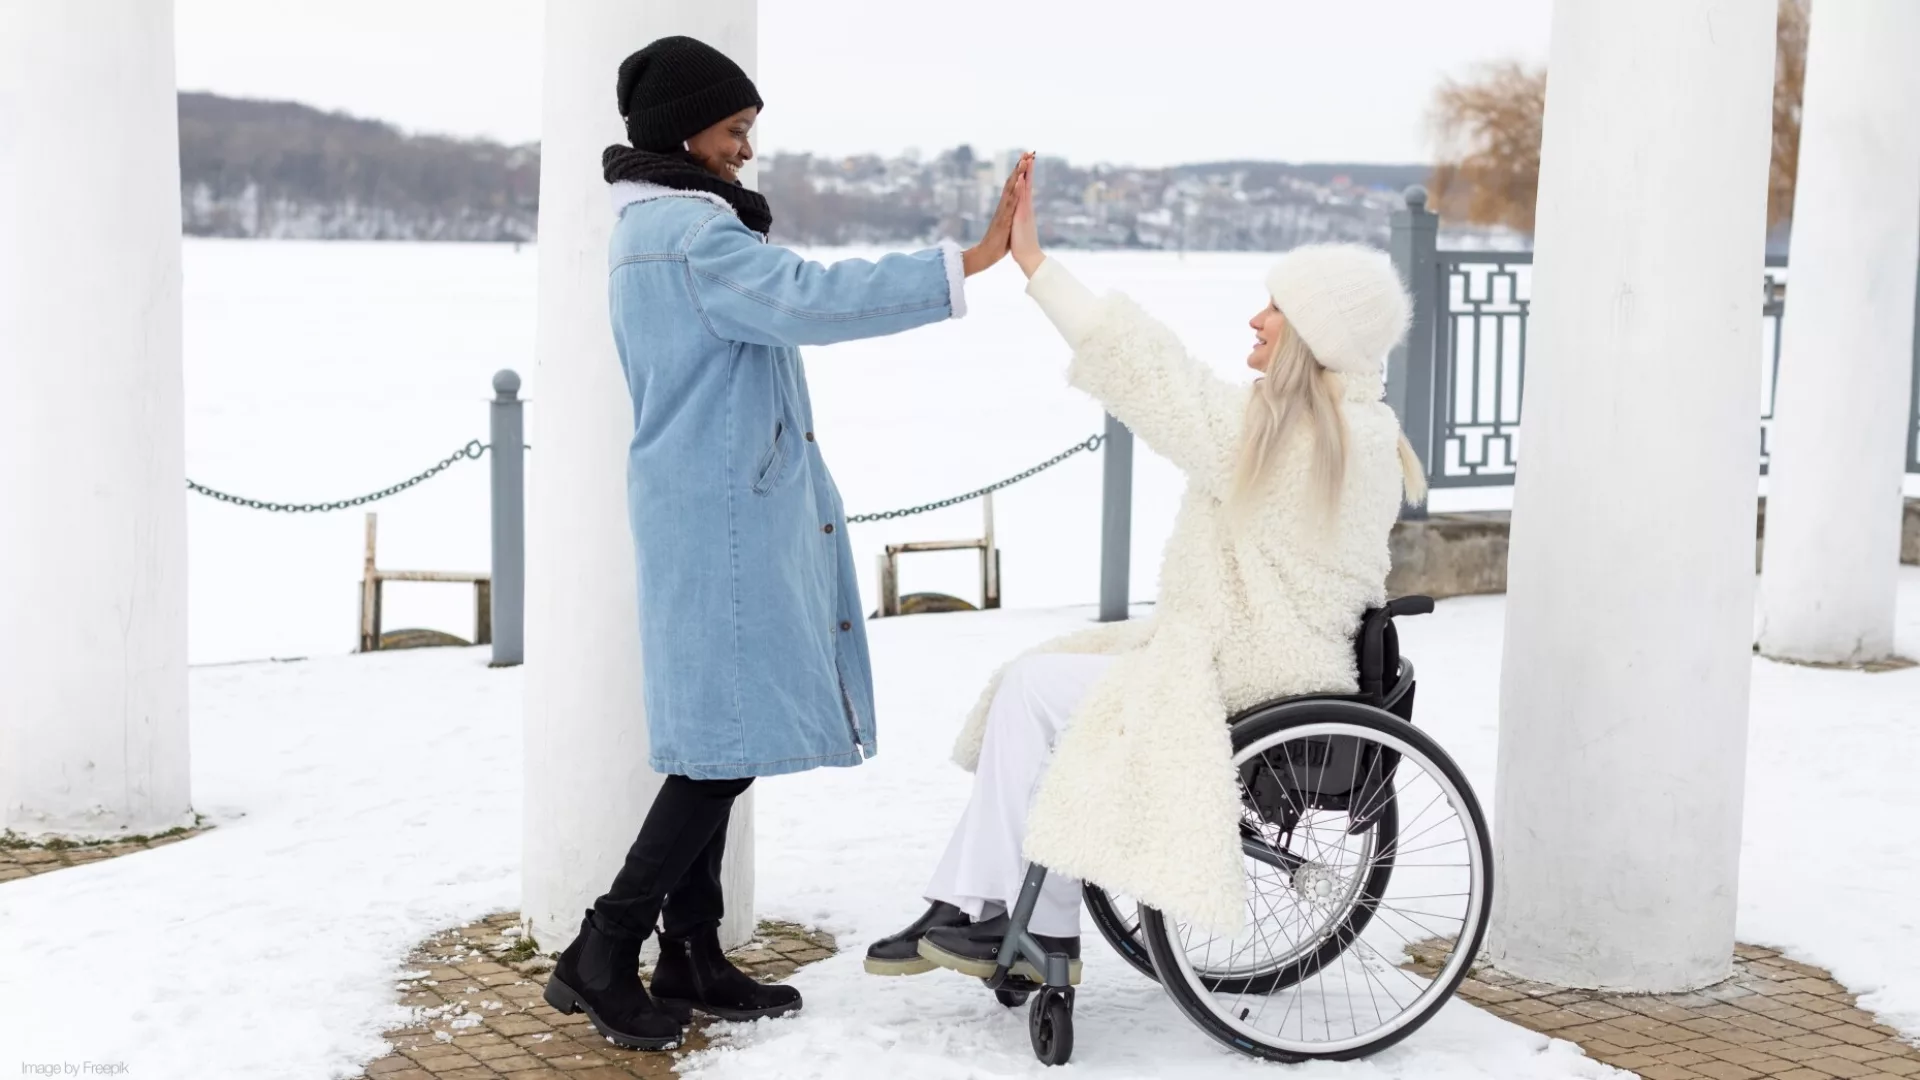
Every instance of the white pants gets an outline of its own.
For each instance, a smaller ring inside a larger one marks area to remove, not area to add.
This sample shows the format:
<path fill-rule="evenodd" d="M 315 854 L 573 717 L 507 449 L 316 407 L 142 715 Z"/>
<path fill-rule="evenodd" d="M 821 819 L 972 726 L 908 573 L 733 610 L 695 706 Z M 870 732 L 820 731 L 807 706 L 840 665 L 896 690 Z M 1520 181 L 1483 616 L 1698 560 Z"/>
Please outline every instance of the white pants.
<path fill-rule="evenodd" d="M 1015 907 L 1028 868 L 1021 851 L 1030 806 L 1046 770 L 1051 750 L 1074 708 L 1114 661 L 1114 657 L 1082 654 L 1038 654 L 1016 661 L 1005 673 L 991 704 L 971 799 L 926 890 L 928 901 L 946 901 L 978 920 Z M 1080 927 L 1080 882 L 1050 871 L 1028 924 L 1031 932 L 1045 936 L 1078 936 Z"/>

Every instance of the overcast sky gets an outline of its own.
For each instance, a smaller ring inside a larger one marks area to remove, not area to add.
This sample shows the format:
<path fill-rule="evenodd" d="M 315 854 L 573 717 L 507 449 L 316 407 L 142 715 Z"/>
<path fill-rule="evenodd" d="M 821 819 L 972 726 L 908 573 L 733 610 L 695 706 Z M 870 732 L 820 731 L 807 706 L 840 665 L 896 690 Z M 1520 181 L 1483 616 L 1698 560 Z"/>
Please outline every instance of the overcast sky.
<path fill-rule="evenodd" d="M 862 151 L 937 150 L 967 141 L 985 152 L 1018 145 L 1073 159 L 1147 165 L 1238 158 L 1302 161 L 1413 162 L 1430 155 L 1423 118 L 1435 83 L 1481 62 L 1513 58 L 1542 63 L 1547 52 L 1548 0 L 1119 0 L 760 0 L 760 88 L 769 105 L 763 150 Z M 178 77 L 182 88 L 298 101 L 391 121 L 409 130 L 530 141 L 539 138 L 542 0 L 176 0 Z"/>

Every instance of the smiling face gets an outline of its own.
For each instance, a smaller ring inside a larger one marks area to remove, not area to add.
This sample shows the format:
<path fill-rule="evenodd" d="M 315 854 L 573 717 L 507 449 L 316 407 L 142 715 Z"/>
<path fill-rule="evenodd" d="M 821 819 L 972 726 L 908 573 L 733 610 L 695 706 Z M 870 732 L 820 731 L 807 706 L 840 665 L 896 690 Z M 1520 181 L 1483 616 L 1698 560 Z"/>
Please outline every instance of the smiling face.
<path fill-rule="evenodd" d="M 1271 302 L 1249 321 L 1249 326 L 1255 331 L 1255 344 L 1247 359 L 1248 366 L 1258 372 L 1265 373 L 1269 367 L 1286 321 L 1284 315 Z"/>
<path fill-rule="evenodd" d="M 750 106 L 700 132 L 687 141 L 688 152 L 707 170 L 732 183 L 738 183 L 740 168 L 754 157 L 749 135 L 757 118 L 758 108 Z"/>

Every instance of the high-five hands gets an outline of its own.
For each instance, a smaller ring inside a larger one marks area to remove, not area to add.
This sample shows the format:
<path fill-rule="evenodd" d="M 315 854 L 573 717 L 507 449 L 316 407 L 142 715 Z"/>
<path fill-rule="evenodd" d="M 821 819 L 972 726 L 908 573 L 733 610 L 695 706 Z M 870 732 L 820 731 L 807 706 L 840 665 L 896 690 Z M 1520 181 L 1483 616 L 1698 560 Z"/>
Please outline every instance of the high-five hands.
<path fill-rule="evenodd" d="M 1023 154 L 1005 183 L 999 203 L 984 236 L 972 247 L 963 252 L 962 261 L 965 275 L 971 276 L 991 267 L 1009 252 L 1016 200 L 1016 184 L 1030 173 L 1034 155 L 1030 152 Z"/>
<path fill-rule="evenodd" d="M 1032 200 L 1030 154 L 1027 159 L 1029 167 L 1015 172 L 1015 206 L 1009 244 L 1014 259 L 1027 277 L 1031 278 L 1045 259 L 1039 244 Z"/>

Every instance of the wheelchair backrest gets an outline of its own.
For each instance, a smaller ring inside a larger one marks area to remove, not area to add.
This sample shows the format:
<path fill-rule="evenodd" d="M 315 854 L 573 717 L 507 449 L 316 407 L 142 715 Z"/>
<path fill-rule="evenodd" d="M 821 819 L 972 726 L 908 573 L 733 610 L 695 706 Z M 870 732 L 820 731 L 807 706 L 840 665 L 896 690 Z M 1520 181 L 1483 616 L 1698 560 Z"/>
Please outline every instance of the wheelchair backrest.
<path fill-rule="evenodd" d="M 1393 621 L 1395 617 L 1432 613 L 1435 604 L 1431 597 L 1415 595 L 1392 599 L 1384 607 L 1368 609 L 1363 615 L 1355 641 L 1356 661 L 1360 694 L 1376 702 L 1384 701 L 1399 674 L 1400 663 L 1397 633 Z"/>

